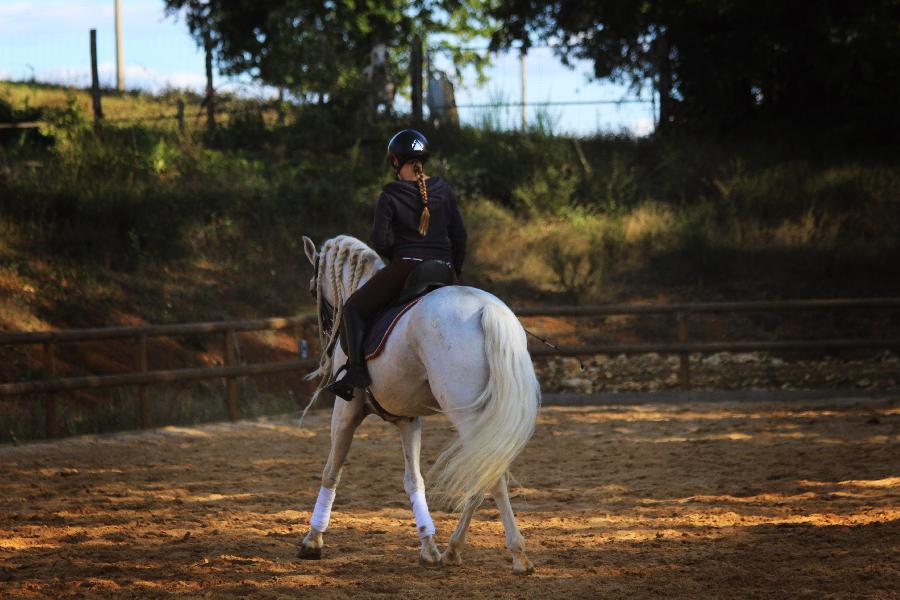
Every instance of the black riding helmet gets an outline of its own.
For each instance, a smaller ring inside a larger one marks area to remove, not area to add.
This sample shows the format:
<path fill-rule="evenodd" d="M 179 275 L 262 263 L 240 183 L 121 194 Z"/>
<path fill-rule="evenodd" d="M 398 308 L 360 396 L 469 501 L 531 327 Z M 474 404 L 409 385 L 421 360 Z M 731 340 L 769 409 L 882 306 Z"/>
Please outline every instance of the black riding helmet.
<path fill-rule="evenodd" d="M 391 162 L 393 156 L 397 159 L 397 164 L 394 168 L 398 172 L 404 165 L 412 160 L 419 160 L 424 163 L 429 158 L 429 146 L 427 138 L 417 130 L 411 129 L 404 129 L 395 134 L 389 142 L 387 150 L 388 161 Z"/>

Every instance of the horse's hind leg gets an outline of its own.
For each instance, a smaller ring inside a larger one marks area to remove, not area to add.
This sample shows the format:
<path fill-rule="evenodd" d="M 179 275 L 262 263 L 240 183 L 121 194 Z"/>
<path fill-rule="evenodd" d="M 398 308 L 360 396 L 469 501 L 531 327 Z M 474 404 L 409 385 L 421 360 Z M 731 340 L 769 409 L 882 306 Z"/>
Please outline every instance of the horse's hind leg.
<path fill-rule="evenodd" d="M 482 498 L 480 498 L 470 500 L 463 510 L 458 524 L 450 539 L 447 549 L 441 557 L 441 565 L 462 565 L 462 551 L 466 543 L 467 533 L 473 515 L 482 502 Z"/>
<path fill-rule="evenodd" d="M 435 542 L 435 528 L 429 512 L 425 496 L 425 485 L 420 469 L 421 431 L 421 419 L 417 417 L 411 420 L 403 420 L 395 423 L 400 432 L 405 464 L 404 488 L 411 502 L 421 543 L 420 556 L 420 563 L 427 566 L 435 566 L 440 560 L 440 555 Z"/>
<path fill-rule="evenodd" d="M 525 541 L 517 526 L 514 514 L 510 502 L 507 485 L 507 477 L 505 473 L 493 487 L 492 493 L 505 529 L 506 544 L 512 555 L 514 573 L 521 574 L 531 574 L 534 570 L 534 566 L 525 553 Z"/>
<path fill-rule="evenodd" d="M 300 545 L 298 554 L 300 558 L 316 560 L 321 558 L 323 543 L 323 533 L 327 528 L 337 485 L 340 479 L 341 471 L 350 447 L 355 430 L 365 417 L 364 405 L 361 395 L 358 393 L 350 403 L 337 398 L 332 416 L 331 427 L 331 444 L 328 458 L 323 471 L 321 486 L 315 508 L 310 519 L 310 529 Z"/>

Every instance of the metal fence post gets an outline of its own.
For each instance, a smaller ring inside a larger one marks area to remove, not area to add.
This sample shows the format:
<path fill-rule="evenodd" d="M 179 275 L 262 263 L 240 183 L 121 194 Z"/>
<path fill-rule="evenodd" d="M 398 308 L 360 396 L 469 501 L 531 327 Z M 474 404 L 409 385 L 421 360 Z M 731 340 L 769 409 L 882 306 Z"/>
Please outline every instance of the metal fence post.
<path fill-rule="evenodd" d="M 138 386 L 138 405 L 140 428 L 148 428 L 152 426 L 151 406 L 147 396 L 147 384 L 142 384 Z M 148 373 L 147 333 L 141 333 L 137 339 L 137 370 L 141 373 Z"/>
<path fill-rule="evenodd" d="M 679 352 L 679 384 L 682 389 L 689 389 L 691 386 L 690 371 L 690 355 L 686 352 Z M 679 343 L 687 343 L 688 339 L 687 316 L 684 312 L 676 312 L 677 331 L 677 335 Z"/>
<path fill-rule="evenodd" d="M 57 398 L 54 393 L 49 393 L 44 396 L 43 403 L 45 418 L 45 433 L 47 438 L 54 438 L 59 436 L 59 424 Z M 51 341 L 43 344 L 43 376 L 44 380 L 51 380 L 55 378 L 56 364 L 56 343 Z"/>
<path fill-rule="evenodd" d="M 234 377 L 226 376 L 226 404 L 229 420 L 236 421 L 240 419 L 240 415 L 237 398 L 237 387 Z M 226 367 L 232 366 L 235 361 L 235 331 L 230 329 L 225 332 L 224 344 L 224 362 Z"/>

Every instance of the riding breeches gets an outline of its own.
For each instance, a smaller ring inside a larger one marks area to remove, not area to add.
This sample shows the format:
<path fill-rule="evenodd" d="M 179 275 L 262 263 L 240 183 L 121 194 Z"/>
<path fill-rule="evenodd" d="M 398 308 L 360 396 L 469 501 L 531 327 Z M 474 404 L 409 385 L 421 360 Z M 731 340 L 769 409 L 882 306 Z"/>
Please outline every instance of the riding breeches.
<path fill-rule="evenodd" d="M 408 257 L 399 257 L 377 272 L 348 298 L 345 305 L 354 309 L 369 322 L 399 296 L 410 273 L 423 259 Z"/>

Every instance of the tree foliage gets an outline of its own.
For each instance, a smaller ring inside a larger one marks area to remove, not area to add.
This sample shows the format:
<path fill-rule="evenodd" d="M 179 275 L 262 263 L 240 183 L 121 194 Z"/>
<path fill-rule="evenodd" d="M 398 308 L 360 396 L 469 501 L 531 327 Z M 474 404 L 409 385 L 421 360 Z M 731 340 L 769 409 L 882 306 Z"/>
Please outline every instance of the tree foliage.
<path fill-rule="evenodd" d="M 362 69 L 368 64 L 370 52 L 376 44 L 385 44 L 392 50 L 389 57 L 396 72 L 405 74 L 411 40 L 414 35 L 449 34 L 463 40 L 487 33 L 487 25 L 481 18 L 487 14 L 482 0 L 428 0 L 411 4 L 397 0 L 335 0 L 324 2 L 301 0 L 165 0 L 168 14 L 183 14 L 190 30 L 201 47 L 210 39 L 220 66 L 228 73 L 246 73 L 267 84 L 288 88 L 299 95 L 323 98 L 345 97 L 360 85 Z M 484 58 L 470 52 L 458 51 L 452 55 L 457 62 L 483 66 Z"/>
<path fill-rule="evenodd" d="M 539 40 L 557 42 L 563 59 L 580 58 L 593 60 L 595 75 L 629 82 L 639 88 L 650 83 L 660 91 L 662 125 L 670 123 L 727 129 L 759 119 L 814 127 L 896 132 L 899 124 L 896 107 L 900 101 L 900 0 L 823 1 L 739 0 L 644 0 L 640 2 L 618 2 L 607 0 L 536 2 L 529 0 L 498 0 L 490 15 L 504 25 L 492 36 L 495 49 L 520 43 L 527 47 Z"/>

